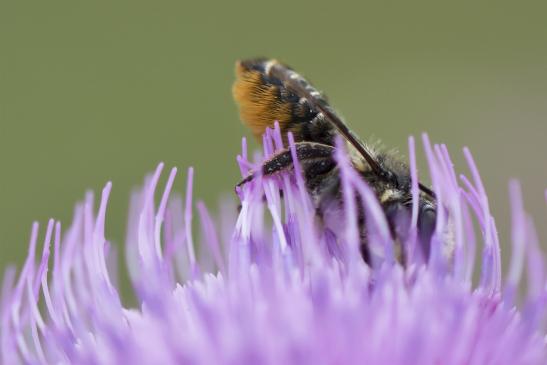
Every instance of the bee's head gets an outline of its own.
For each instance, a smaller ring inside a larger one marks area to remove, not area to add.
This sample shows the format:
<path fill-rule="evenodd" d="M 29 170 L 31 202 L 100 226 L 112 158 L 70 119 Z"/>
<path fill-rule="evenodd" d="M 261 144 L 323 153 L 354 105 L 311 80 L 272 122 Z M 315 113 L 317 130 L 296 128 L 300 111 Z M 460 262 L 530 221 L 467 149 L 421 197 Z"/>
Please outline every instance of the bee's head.
<path fill-rule="evenodd" d="M 380 152 L 375 155 L 381 169 L 380 173 L 370 172 L 363 174 L 364 177 L 375 190 L 385 213 L 393 238 L 397 240 L 404 241 L 408 235 L 412 217 L 412 208 L 413 204 L 412 195 L 410 170 L 407 164 L 395 154 L 386 152 Z M 435 230 L 437 214 L 437 207 L 435 195 L 431 190 L 420 183 L 419 188 L 417 216 L 417 233 L 424 258 L 428 259 L 430 252 L 431 239 Z"/>
<path fill-rule="evenodd" d="M 412 197 L 410 185 L 405 183 L 404 185 L 393 185 L 378 196 L 384 209 L 389 226 L 394 239 L 404 239 L 408 234 L 411 222 L 412 210 Z M 437 214 L 437 209 L 435 199 L 427 194 L 423 192 L 419 194 L 417 216 L 417 233 L 423 255 L 427 259 L 430 253 L 431 239 L 435 229 Z"/>

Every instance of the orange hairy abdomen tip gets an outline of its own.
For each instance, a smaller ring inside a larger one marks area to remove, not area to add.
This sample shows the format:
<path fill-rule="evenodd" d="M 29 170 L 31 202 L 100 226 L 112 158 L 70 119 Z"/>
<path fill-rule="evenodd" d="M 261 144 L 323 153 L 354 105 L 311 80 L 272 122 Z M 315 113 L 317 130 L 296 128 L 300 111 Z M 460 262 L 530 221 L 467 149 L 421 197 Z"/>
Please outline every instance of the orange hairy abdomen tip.
<path fill-rule="evenodd" d="M 239 60 L 236 64 L 236 79 L 232 89 L 234 98 L 239 106 L 241 120 L 251 129 L 256 138 L 260 138 L 268 127 L 272 127 L 277 120 L 281 127 L 289 123 L 291 116 L 291 107 L 289 103 L 281 101 L 279 97 L 279 86 L 267 82 L 260 71 L 245 68 Z"/>

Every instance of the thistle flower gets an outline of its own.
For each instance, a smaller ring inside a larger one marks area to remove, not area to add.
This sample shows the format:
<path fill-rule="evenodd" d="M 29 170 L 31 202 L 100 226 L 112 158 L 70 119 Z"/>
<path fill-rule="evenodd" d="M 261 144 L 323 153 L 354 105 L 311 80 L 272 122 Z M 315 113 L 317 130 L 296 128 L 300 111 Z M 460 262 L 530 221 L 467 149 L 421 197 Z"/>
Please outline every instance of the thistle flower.
<path fill-rule="evenodd" d="M 394 258 L 394 245 L 385 217 L 372 191 L 355 173 L 341 147 L 336 157 L 341 170 L 344 205 L 338 231 L 327 230 L 317 221 L 297 161 L 293 173 L 255 179 L 237 191 L 242 207 L 222 206 L 219 220 L 213 220 L 202 202 L 198 202 L 200 241 L 194 236 L 192 188 L 193 169 L 189 168 L 185 200 L 170 197 L 177 170 L 172 168 L 158 206 L 154 200 L 163 164 L 146 180 L 143 188 L 132 197 L 125 255 L 138 306 L 124 306 L 117 286 L 115 249 L 104 236 L 105 217 L 111 184 L 105 185 L 96 214 L 91 193 L 77 206 L 71 226 L 63 234 L 60 222 L 49 220 L 39 255 L 39 224 L 33 224 L 27 260 L 17 276 L 12 268 L 5 273 L 1 306 L 1 344 L 3 364 L 114 364 L 118 363 L 165 364 L 542 364 L 547 363 L 544 317 L 547 295 L 543 258 L 530 216 L 524 210 L 518 182 L 509 184 L 512 209 L 512 254 L 506 277 L 502 278 L 499 238 L 478 171 L 467 148 L 464 152 L 472 177 L 457 177 L 445 145 L 432 145 L 424 134 L 423 141 L 431 178 L 440 208 L 429 257 L 420 255 L 414 207 L 408 237 L 403 244 L 407 258 L 404 267 Z M 376 254 L 369 266 L 361 258 L 358 247 L 357 204 L 364 204 L 370 248 Z M 263 158 L 283 147 L 279 131 L 267 131 Z M 414 198 L 418 195 L 414 140 L 408 139 Z M 238 159 L 243 176 L 257 164 L 248 160 L 245 143 Z M 520 304 L 518 293 L 526 267 L 526 292 Z"/>

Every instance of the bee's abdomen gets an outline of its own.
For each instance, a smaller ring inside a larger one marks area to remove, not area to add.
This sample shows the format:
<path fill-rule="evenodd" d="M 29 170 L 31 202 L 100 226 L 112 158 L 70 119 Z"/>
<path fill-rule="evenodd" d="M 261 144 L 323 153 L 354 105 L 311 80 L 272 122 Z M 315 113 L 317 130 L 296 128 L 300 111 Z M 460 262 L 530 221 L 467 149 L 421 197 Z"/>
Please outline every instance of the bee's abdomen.
<path fill-rule="evenodd" d="M 272 127 L 277 120 L 279 124 L 284 138 L 287 132 L 293 132 L 296 141 L 311 141 L 331 145 L 333 141 L 332 126 L 324 118 L 310 103 L 307 99 L 289 88 L 280 77 L 276 76 L 271 72 L 272 68 L 276 67 L 276 74 L 280 73 L 288 78 L 296 74 L 291 69 L 275 60 L 261 59 L 255 59 L 236 62 L 236 80 L 233 86 L 233 95 L 239 106 L 241 119 L 252 131 L 256 138 L 260 138 L 268 127 Z M 300 78 L 303 82 L 307 83 L 304 79 Z"/>

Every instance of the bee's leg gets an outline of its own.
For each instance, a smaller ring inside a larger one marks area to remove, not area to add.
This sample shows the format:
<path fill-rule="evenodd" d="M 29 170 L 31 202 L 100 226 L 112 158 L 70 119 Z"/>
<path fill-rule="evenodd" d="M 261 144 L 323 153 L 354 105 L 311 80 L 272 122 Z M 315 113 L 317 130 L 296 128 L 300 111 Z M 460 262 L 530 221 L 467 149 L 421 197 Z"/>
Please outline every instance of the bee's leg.
<path fill-rule="evenodd" d="M 308 181 L 312 178 L 331 170 L 335 165 L 332 155 L 334 151 L 334 147 L 318 143 L 310 142 L 300 142 L 295 144 L 297 157 L 302 165 L 306 181 Z M 268 176 L 291 169 L 293 166 L 292 154 L 290 149 L 285 149 L 276 154 L 268 160 L 264 162 L 261 168 L 262 175 Z M 241 186 L 250 181 L 252 181 L 257 174 L 252 171 L 248 176 L 241 181 L 237 186 Z"/>

